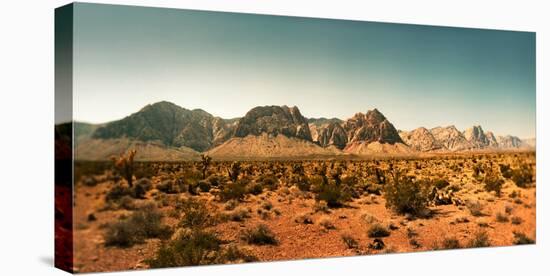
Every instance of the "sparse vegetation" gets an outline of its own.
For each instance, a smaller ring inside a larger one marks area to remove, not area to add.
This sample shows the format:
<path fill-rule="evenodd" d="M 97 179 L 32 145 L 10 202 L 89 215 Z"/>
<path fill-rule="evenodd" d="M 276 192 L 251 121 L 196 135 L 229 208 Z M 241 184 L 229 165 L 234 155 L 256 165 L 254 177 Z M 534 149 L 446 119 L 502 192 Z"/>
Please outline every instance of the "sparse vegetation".
<path fill-rule="evenodd" d="M 380 224 L 377 223 L 370 226 L 367 233 L 370 238 L 378 238 L 387 237 L 390 235 L 390 231 L 387 228 Z"/>
<path fill-rule="evenodd" d="M 416 216 L 425 215 L 429 201 L 428 193 L 430 188 L 426 186 L 424 182 L 414 180 L 410 177 L 406 176 L 402 176 L 397 172 L 393 175 L 393 180 L 386 184 L 384 196 L 386 199 L 386 206 L 402 214 L 408 213 Z"/>
<path fill-rule="evenodd" d="M 106 246 L 128 247 L 144 241 L 144 239 L 149 238 L 166 237 L 170 232 L 169 228 L 161 223 L 162 215 L 154 206 L 149 204 L 134 212 L 132 215 L 125 219 L 112 223 L 108 224 L 104 236 Z"/>
<path fill-rule="evenodd" d="M 531 244 L 535 244 L 535 240 L 532 239 L 523 233 L 519 232 L 514 232 L 514 244 L 519 245 Z"/>
<path fill-rule="evenodd" d="M 474 248 L 481 247 L 488 247 L 491 245 L 490 242 L 487 232 L 483 231 L 480 231 L 475 233 L 474 238 L 470 241 L 469 246 L 470 247 Z"/>
<path fill-rule="evenodd" d="M 261 224 L 254 228 L 246 230 L 242 233 L 241 238 L 245 241 L 250 244 L 257 245 L 276 245 L 278 242 L 275 236 L 271 230 L 264 224 Z"/>

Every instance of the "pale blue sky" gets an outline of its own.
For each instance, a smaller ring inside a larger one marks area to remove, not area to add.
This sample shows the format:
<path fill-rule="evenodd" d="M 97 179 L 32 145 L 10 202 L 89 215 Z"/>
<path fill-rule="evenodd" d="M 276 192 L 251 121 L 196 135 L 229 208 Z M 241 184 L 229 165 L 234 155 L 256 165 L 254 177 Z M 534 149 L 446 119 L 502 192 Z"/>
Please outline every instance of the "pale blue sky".
<path fill-rule="evenodd" d="M 200 108 L 220 117 L 229 118 L 242 116 L 253 107 L 261 105 L 297 105 L 305 117 L 336 117 L 346 120 L 355 113 L 377 108 L 399 129 L 409 130 L 420 126 L 431 127 L 454 124 L 460 129 L 479 124 L 497 134 L 509 134 L 525 137 L 535 137 L 535 33 L 455 28 L 272 16 L 89 4 L 80 3 L 75 5 L 74 94 L 76 120 L 99 123 L 120 119 L 151 103 L 166 100 L 189 109 Z"/>

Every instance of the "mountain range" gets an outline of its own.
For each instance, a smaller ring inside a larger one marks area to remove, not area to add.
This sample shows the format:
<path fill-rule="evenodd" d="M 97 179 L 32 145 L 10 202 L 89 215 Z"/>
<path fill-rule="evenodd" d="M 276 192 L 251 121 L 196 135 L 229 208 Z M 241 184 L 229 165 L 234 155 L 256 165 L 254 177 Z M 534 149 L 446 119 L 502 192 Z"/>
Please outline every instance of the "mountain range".
<path fill-rule="evenodd" d="M 535 149 L 535 139 L 523 141 L 515 136 L 495 136 L 492 132 L 483 130 L 481 126 L 474 126 L 464 131 L 460 131 L 454 126 L 438 127 L 430 129 L 422 127 L 409 131 L 398 131 L 394 126 L 379 110 L 375 109 L 362 113 L 357 113 L 346 121 L 335 118 L 305 118 L 297 107 L 279 106 L 259 106 L 252 109 L 240 118 L 226 119 L 214 116 L 201 109 L 188 110 L 169 102 L 164 101 L 145 106 L 139 111 L 119 120 L 99 125 L 75 122 L 74 132 L 76 143 L 76 160 L 103 160 L 132 148 L 138 149 L 136 158 L 142 160 L 196 160 L 202 152 L 218 159 L 310 158 L 323 158 L 339 156 L 406 155 L 428 153 L 486 150 L 508 150 Z"/>

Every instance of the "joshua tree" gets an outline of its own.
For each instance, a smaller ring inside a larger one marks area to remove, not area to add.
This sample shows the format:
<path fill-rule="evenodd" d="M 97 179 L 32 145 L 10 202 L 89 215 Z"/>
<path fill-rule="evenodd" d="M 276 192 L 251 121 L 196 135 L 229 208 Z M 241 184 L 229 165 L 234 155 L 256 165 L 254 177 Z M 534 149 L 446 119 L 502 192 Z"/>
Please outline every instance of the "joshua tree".
<path fill-rule="evenodd" d="M 201 165 L 202 175 L 202 179 L 206 179 L 206 173 L 211 163 L 212 159 L 212 158 L 205 154 L 201 154 Z"/>
<path fill-rule="evenodd" d="M 127 181 L 129 187 L 133 187 L 132 177 L 133 179 L 134 161 L 134 157 L 137 151 L 135 149 L 128 151 L 126 154 L 122 154 L 118 157 L 112 157 L 112 161 L 113 161 L 115 167 L 119 172 Z"/>
<path fill-rule="evenodd" d="M 236 182 L 238 178 L 241 171 L 241 166 L 240 162 L 233 162 L 228 170 L 229 177 L 230 177 L 233 182 Z"/>

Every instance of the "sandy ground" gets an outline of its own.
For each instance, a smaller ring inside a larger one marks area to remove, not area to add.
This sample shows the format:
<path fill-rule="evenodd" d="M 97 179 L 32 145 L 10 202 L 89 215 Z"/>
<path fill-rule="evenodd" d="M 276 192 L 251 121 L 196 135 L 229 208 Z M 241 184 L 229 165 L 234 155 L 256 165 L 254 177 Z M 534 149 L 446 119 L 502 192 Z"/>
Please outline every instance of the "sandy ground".
<path fill-rule="evenodd" d="M 250 195 L 236 207 L 250 209 L 250 217 L 241 222 L 230 221 L 217 224 L 207 229 L 215 232 L 219 238 L 231 244 L 235 244 L 253 254 L 261 261 L 267 261 L 402 252 L 412 252 L 439 249 L 445 238 L 456 238 L 463 247 L 467 247 L 469 242 L 477 232 L 484 231 L 488 234 L 491 246 L 504 246 L 513 245 L 515 232 L 520 232 L 535 240 L 536 232 L 536 188 L 519 188 L 510 180 L 505 180 L 503 192 L 500 198 L 483 190 L 481 184 L 473 180 L 469 170 L 457 174 L 447 173 L 449 183 L 459 183 L 463 187 L 459 195 L 462 200 L 476 200 L 484 204 L 483 215 L 477 217 L 472 215 L 466 206 L 449 205 L 431 206 L 433 217 L 412 219 L 403 215 L 399 215 L 386 208 L 384 196 L 364 195 L 347 203 L 343 208 L 330 209 L 329 213 L 315 211 L 315 200 L 311 193 L 305 193 L 296 189 L 280 188 L 274 191 L 266 191 L 256 196 Z M 116 183 L 110 181 L 106 181 L 93 186 L 76 185 L 74 216 L 74 242 L 75 270 L 79 272 L 110 271 L 148 268 L 143 260 L 153 257 L 161 242 L 159 239 L 150 239 L 129 248 L 105 247 L 103 235 L 105 224 L 117 220 L 120 216 L 132 212 L 127 210 L 102 210 L 105 204 L 105 192 Z M 259 224 L 265 224 L 272 230 L 278 241 L 278 245 L 249 245 L 239 238 L 242 230 L 254 227 Z M 375 238 L 368 237 L 368 230 L 370 225 L 377 222 L 391 228 L 390 235 L 382 239 L 385 245 L 385 249 L 379 250 L 368 248 Z M 222 212 L 224 204 L 208 192 L 195 197 L 206 200 L 213 211 Z M 169 214 L 173 209 L 172 205 L 160 208 L 166 215 L 163 220 L 165 224 L 176 227 L 178 220 Z M 342 239 L 342 235 L 349 235 L 358 242 L 358 247 L 349 249 Z M 263 218 L 258 212 L 264 202 L 269 202 L 274 206 Z M 313 224 L 296 223 L 295 218 L 303 214 L 310 216 Z M 507 208 L 509 213 L 507 222 L 498 222 L 495 215 L 499 212 L 504 214 Z M 327 229 L 319 223 L 324 220 L 328 220 L 334 225 L 334 229 Z M 427 174 L 445 170 L 444 163 L 441 167 L 428 168 Z M 510 194 L 516 190 L 522 193 L 517 197 L 511 199 Z M 520 224 L 512 223 L 511 217 L 520 217 Z M 87 217 L 92 212 L 97 220 L 89 221 Z M 178 194 L 173 197 L 187 198 L 189 194 Z M 154 201 L 149 195 L 144 201 Z M 153 178 L 154 183 L 160 181 Z"/>

